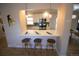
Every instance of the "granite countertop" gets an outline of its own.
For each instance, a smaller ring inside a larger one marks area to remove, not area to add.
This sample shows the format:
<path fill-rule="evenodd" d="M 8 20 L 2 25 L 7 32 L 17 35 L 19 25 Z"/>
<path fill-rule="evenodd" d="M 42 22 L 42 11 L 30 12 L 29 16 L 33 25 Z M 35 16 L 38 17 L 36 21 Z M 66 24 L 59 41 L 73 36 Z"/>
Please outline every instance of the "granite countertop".
<path fill-rule="evenodd" d="M 53 30 L 27 30 L 26 32 L 22 33 L 22 35 L 27 36 L 60 36 Z"/>

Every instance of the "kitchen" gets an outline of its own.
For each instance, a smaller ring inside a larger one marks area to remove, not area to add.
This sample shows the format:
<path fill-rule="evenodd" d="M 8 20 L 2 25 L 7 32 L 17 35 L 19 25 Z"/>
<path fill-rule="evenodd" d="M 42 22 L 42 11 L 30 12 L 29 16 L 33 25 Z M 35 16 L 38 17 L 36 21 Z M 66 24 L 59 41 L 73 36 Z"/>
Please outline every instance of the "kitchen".
<path fill-rule="evenodd" d="M 4 26 L 7 39 L 8 47 L 12 47 L 21 48 L 23 47 L 22 43 L 22 39 L 24 39 L 26 37 L 30 37 L 32 38 L 31 42 L 33 42 L 34 39 L 39 37 L 40 39 L 40 37 L 45 40 L 45 41 L 42 42 L 42 46 L 44 42 L 45 42 L 44 46 L 41 48 L 47 48 L 45 47 L 46 43 L 46 40 L 49 38 L 53 38 L 56 39 L 56 45 L 55 43 L 56 50 L 59 56 L 60 55 L 66 55 L 68 43 L 68 40 L 70 33 L 69 33 L 71 21 L 72 9 L 72 4 L 51 4 L 51 8 L 53 9 L 53 8 L 57 10 L 56 16 L 54 17 L 53 16 L 51 17 L 55 19 L 54 20 L 53 25 L 49 25 L 50 28 L 48 28 L 46 27 L 47 30 L 37 30 L 40 28 L 33 28 L 33 31 L 32 29 L 30 30 L 27 29 L 31 29 L 26 26 L 26 15 L 25 17 L 26 11 L 24 10 L 31 9 L 36 10 L 40 8 L 42 8 L 40 9 L 46 8 L 50 9 L 49 6 L 50 8 L 50 4 L 48 3 L 45 4 L 43 3 L 40 4 L 40 3 L 33 4 L 29 3 L 25 4 L 1 4 L 0 7 L 3 7 L 1 8 L 2 12 L 2 15 Z M 7 19 L 7 15 L 9 14 L 12 16 L 12 20 L 13 18 L 15 22 L 9 26 Z M 36 34 L 35 31 L 39 33 L 39 35 Z M 30 33 L 32 34 L 25 34 L 26 32 Z M 32 49 L 34 46 L 33 44 L 35 43 L 32 43 L 33 46 L 32 45 Z M 52 34 L 47 34 L 47 32 L 51 33 Z M 54 31 L 52 30 L 53 28 L 54 30 Z M 6 11 L 5 9 L 6 7 Z"/>

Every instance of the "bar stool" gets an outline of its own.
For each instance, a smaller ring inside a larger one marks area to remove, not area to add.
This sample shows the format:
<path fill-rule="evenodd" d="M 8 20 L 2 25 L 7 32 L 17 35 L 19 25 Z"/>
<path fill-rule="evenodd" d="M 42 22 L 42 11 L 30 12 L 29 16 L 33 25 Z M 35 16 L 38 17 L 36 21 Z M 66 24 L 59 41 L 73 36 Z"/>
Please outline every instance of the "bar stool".
<path fill-rule="evenodd" d="M 41 43 L 42 39 L 40 38 L 36 38 L 34 41 L 35 46 L 33 47 L 35 48 L 39 47 L 42 48 L 42 44 Z"/>
<path fill-rule="evenodd" d="M 55 40 L 53 39 L 48 39 L 47 42 L 47 48 L 50 47 L 54 48 L 53 47 L 55 43 Z"/>
<path fill-rule="evenodd" d="M 31 38 L 24 38 L 22 41 L 23 45 L 24 43 L 25 48 L 28 48 L 28 46 L 31 46 L 30 41 Z"/>

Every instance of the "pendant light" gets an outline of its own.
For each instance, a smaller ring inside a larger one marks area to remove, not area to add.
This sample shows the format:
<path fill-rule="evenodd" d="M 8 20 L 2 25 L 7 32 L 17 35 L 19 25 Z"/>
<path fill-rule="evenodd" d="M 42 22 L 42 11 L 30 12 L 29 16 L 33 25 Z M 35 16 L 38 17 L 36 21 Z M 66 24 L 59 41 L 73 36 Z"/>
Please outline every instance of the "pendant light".
<path fill-rule="evenodd" d="M 48 10 L 47 12 L 46 10 L 43 14 L 43 18 L 46 18 L 47 19 L 49 14 Z"/>
<path fill-rule="evenodd" d="M 47 18 L 45 19 L 50 18 L 48 19 L 52 18 L 51 11 L 51 2 L 48 10 L 49 11 L 45 11 L 43 14 L 43 18 Z"/>

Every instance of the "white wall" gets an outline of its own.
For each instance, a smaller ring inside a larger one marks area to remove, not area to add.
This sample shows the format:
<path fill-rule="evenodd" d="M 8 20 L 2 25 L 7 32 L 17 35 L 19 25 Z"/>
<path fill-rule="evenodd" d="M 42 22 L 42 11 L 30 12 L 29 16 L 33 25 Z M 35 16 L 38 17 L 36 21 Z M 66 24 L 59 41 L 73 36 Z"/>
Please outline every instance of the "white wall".
<path fill-rule="evenodd" d="M 57 45 L 58 43 L 58 49 L 59 55 L 66 55 L 67 53 L 68 45 L 70 32 L 71 25 L 72 17 L 72 4 L 61 4 L 58 11 L 57 26 L 57 29 L 56 27 L 57 33 L 61 34 L 60 35 L 60 40 L 59 38 Z"/>
<path fill-rule="evenodd" d="M 6 35 L 7 39 L 8 47 L 15 47 L 20 45 L 21 43 L 21 38 L 19 37 L 20 35 L 21 29 L 20 24 L 21 26 L 19 19 L 19 12 L 20 10 L 24 10 L 25 6 L 24 4 L 0 4 L 0 8 L 2 9 L 1 12 L 4 25 Z M 9 27 L 7 19 L 7 15 L 10 14 L 13 18 L 15 20 L 15 24 L 10 26 L 11 27 Z"/>

